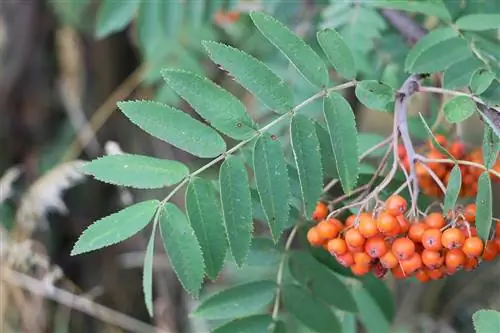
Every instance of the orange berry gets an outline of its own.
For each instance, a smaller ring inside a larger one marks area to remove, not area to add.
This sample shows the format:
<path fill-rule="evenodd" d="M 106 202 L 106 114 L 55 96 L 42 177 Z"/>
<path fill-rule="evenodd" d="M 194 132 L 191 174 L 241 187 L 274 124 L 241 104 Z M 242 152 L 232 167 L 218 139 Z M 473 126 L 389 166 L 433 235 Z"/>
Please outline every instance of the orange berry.
<path fill-rule="evenodd" d="M 354 261 L 356 264 L 365 265 L 370 265 L 372 261 L 372 258 L 365 252 L 360 252 L 358 253 L 354 253 Z"/>
<path fill-rule="evenodd" d="M 370 272 L 370 268 L 372 268 L 368 265 L 363 265 L 355 264 L 351 266 L 351 270 L 353 274 L 357 276 L 361 276 L 365 275 Z"/>
<path fill-rule="evenodd" d="M 329 240 L 327 246 L 329 252 L 334 255 L 341 255 L 347 252 L 347 245 L 344 239 L 339 238 L 336 238 Z"/>
<path fill-rule="evenodd" d="M 389 197 L 386 202 L 385 205 L 385 211 L 390 214 L 394 216 L 398 216 L 406 212 L 408 205 L 406 199 L 405 200 L 402 196 L 396 195 L 392 195 L 394 196 Z"/>
<path fill-rule="evenodd" d="M 397 266 L 398 266 L 398 261 L 395 255 L 390 251 L 389 250 L 386 254 L 381 257 L 380 258 L 380 262 L 384 268 L 391 269 Z"/>
<path fill-rule="evenodd" d="M 378 233 L 377 224 L 375 219 L 369 214 L 361 214 L 359 218 L 359 224 L 358 229 L 361 234 L 362 235 L 366 238 L 370 238 L 376 236 Z"/>
<path fill-rule="evenodd" d="M 431 228 L 438 229 L 442 229 L 440 228 L 444 227 L 446 222 L 444 217 L 441 213 L 435 212 L 433 212 L 428 215 L 425 219 L 425 223 Z"/>
<path fill-rule="evenodd" d="M 475 223 L 476 213 L 476 205 L 473 203 L 466 206 L 465 206 L 463 214 L 467 222 L 472 223 L 472 224 Z"/>
<path fill-rule="evenodd" d="M 500 237 L 499 239 L 498 237 L 494 239 L 494 241 L 497 247 L 497 250 L 500 251 Z"/>
<path fill-rule="evenodd" d="M 464 270 L 469 271 L 471 271 L 475 269 L 478 265 L 478 259 L 474 257 L 467 257 L 464 266 Z"/>
<path fill-rule="evenodd" d="M 398 238 L 393 242 L 392 247 L 392 251 L 396 256 L 398 260 L 406 260 L 410 258 L 415 252 L 415 243 L 411 240 L 408 238 Z"/>
<path fill-rule="evenodd" d="M 339 229 L 334 224 L 324 220 L 324 221 L 319 222 L 316 226 L 316 228 L 319 234 L 323 239 L 327 240 L 335 238 L 338 234 L 339 233 Z"/>
<path fill-rule="evenodd" d="M 347 243 L 347 244 L 353 247 L 360 247 L 364 244 L 365 240 L 363 236 L 358 230 L 353 228 L 354 229 L 349 229 L 345 234 L 345 239 Z"/>
<path fill-rule="evenodd" d="M 392 274 L 394 278 L 399 279 L 404 279 L 407 277 L 405 273 L 402 269 L 400 265 L 397 265 L 391 269 L 391 274 Z"/>
<path fill-rule="evenodd" d="M 318 202 L 312 215 L 312 219 L 318 221 L 324 220 L 327 217 L 328 213 L 328 209 L 327 205 L 322 202 Z"/>
<path fill-rule="evenodd" d="M 310 245 L 318 247 L 322 245 L 324 240 L 321 236 L 316 227 L 312 227 L 308 232 L 307 235 L 307 239 Z"/>
<path fill-rule="evenodd" d="M 352 253 L 348 252 L 345 253 L 341 255 L 336 255 L 335 257 L 338 263 L 345 267 L 352 267 L 350 266 L 354 265 L 354 257 Z"/>
<path fill-rule="evenodd" d="M 427 230 L 422 234 L 422 245 L 427 249 L 438 251 L 442 248 L 441 238 L 442 234 L 440 230 L 432 228 Z"/>
<path fill-rule="evenodd" d="M 462 249 L 465 254 L 469 256 L 474 256 L 472 257 L 480 256 L 482 252 L 484 247 L 484 243 L 479 237 L 475 236 L 468 238 L 465 241 Z"/>
<path fill-rule="evenodd" d="M 399 144 L 397 149 L 398 151 L 398 155 L 400 159 L 404 159 L 407 155 L 406 148 L 405 150 L 404 144 Z"/>
<path fill-rule="evenodd" d="M 415 242 L 421 242 L 422 236 L 422 234 L 430 227 L 426 224 L 422 223 L 416 223 L 411 226 L 408 232 L 408 237 L 414 241 Z"/>
<path fill-rule="evenodd" d="M 426 270 L 421 269 L 416 272 L 415 277 L 419 281 L 424 283 L 429 281 L 430 279 L 429 275 L 427 274 Z"/>
<path fill-rule="evenodd" d="M 400 226 L 401 233 L 406 233 L 408 232 L 411 225 L 407 218 L 402 215 L 398 216 L 395 218 L 397 219 Z"/>
<path fill-rule="evenodd" d="M 332 218 L 331 218 L 327 220 L 325 220 L 329 223 L 335 226 L 339 232 L 344 228 L 344 226 L 340 220 Z"/>
<path fill-rule="evenodd" d="M 448 268 L 452 270 L 456 270 L 462 268 L 465 263 L 466 259 L 466 256 L 464 252 L 460 249 L 451 249 L 446 253 L 445 258 L 445 264 Z"/>
<path fill-rule="evenodd" d="M 368 239 L 365 243 L 365 250 L 368 255 L 373 258 L 379 258 L 387 253 L 388 249 L 388 247 L 383 237 L 379 236 L 375 236 L 375 237 Z"/>
<path fill-rule="evenodd" d="M 454 157 L 457 159 L 461 159 L 464 156 L 465 152 L 465 147 L 463 143 L 459 141 L 456 141 L 452 143 L 448 149 L 449 153 Z"/>
<path fill-rule="evenodd" d="M 399 226 L 399 224 L 395 216 L 386 212 L 383 212 L 378 216 L 377 221 L 377 227 L 380 232 L 384 234 L 389 234 L 395 231 Z"/>
<path fill-rule="evenodd" d="M 435 139 L 441 146 L 446 147 L 448 144 L 447 138 L 444 135 L 438 134 L 436 136 L 435 134 Z M 432 150 L 433 149 L 435 148 L 432 139 L 429 139 L 429 146 Z"/>
<path fill-rule="evenodd" d="M 443 273 L 441 269 L 431 269 L 433 270 L 429 270 L 427 273 L 430 279 L 434 280 L 438 280 L 442 278 L 444 274 Z"/>
<path fill-rule="evenodd" d="M 438 268 L 442 266 L 444 262 L 444 258 L 445 257 L 441 256 L 440 252 L 432 250 L 424 249 L 421 254 L 421 258 L 424 265 L 430 269 L 434 269 Z"/>
<path fill-rule="evenodd" d="M 465 236 L 463 234 L 459 229 L 455 228 L 449 228 L 442 233 L 441 240 L 442 245 L 446 248 L 451 249 L 461 248 L 464 244 L 465 240 Z"/>
<path fill-rule="evenodd" d="M 471 227 L 466 225 L 461 225 L 459 228 L 462 233 L 466 238 L 469 237 L 477 236 L 477 230 L 475 227 Z"/>
<path fill-rule="evenodd" d="M 413 255 L 407 259 L 405 260 L 400 261 L 400 264 L 402 268 L 406 275 L 410 275 L 422 267 L 422 262 L 420 254 L 416 253 L 413 253 Z"/>
<path fill-rule="evenodd" d="M 362 246 L 354 247 L 350 245 L 350 244 L 346 242 L 347 244 L 348 251 L 353 252 L 351 253 L 355 253 L 364 252 L 364 247 Z"/>
<path fill-rule="evenodd" d="M 482 257 L 484 261 L 491 261 L 495 259 L 498 253 L 498 249 L 494 241 L 493 241 L 490 240 L 486 242 L 486 245 L 483 252 Z"/>

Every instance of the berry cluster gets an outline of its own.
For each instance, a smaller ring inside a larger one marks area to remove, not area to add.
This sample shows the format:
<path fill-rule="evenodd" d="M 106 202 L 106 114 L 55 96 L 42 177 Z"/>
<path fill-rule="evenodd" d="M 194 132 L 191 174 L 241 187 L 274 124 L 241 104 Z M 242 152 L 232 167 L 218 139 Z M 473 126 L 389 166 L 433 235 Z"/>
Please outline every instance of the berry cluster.
<path fill-rule="evenodd" d="M 483 165 L 483 154 L 481 149 L 479 148 L 467 153 L 465 145 L 459 140 L 449 142 L 444 135 L 436 135 L 436 141 L 448 151 L 455 159 L 468 161 Z M 460 169 L 462 178 L 462 186 L 460 192 L 460 197 L 472 197 L 477 194 L 478 186 L 478 179 L 483 170 L 474 166 L 460 165 Z M 443 194 L 435 180 L 431 176 L 425 167 L 418 161 L 415 166 L 416 175 L 417 175 L 420 187 L 425 194 L 432 197 L 442 197 Z M 435 163 L 433 162 L 426 164 L 437 176 L 446 187 L 448 183 L 453 164 Z M 435 148 L 431 141 L 429 143 L 418 148 L 417 151 L 428 159 L 446 159 L 447 157 Z M 398 148 L 398 154 L 404 168 L 409 172 L 410 166 L 409 158 L 403 144 L 400 144 Z M 499 158 L 493 168 L 496 171 L 500 171 L 500 160 Z M 492 179 L 498 182 L 500 179 L 493 176 Z"/>
<path fill-rule="evenodd" d="M 318 223 L 307 232 L 307 240 L 312 246 L 325 248 L 342 265 L 350 268 L 354 275 L 360 276 L 371 272 L 379 278 L 384 277 L 389 270 L 395 278 L 401 279 L 413 276 L 422 282 L 439 279 L 447 275 L 451 275 L 461 269 L 469 271 L 475 269 L 481 261 L 490 261 L 495 259 L 500 249 L 500 224 L 496 224 L 496 238 L 485 243 L 477 235 L 475 225 L 476 205 L 472 204 L 458 207 L 446 217 L 440 212 L 432 212 L 419 221 L 409 221 L 405 216 L 407 202 L 403 197 L 396 195 L 391 197 L 385 202 L 384 207 L 375 213 L 367 212 L 349 216 L 344 223 L 334 218 L 327 219 L 328 209 L 325 204 L 319 202 L 312 217 Z"/>

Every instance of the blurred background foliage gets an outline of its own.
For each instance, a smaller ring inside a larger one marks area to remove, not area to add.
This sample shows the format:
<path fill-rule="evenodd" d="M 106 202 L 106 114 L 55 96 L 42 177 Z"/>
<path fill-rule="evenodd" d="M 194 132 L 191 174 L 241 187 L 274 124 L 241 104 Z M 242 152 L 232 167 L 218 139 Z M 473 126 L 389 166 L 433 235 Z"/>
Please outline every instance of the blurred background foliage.
<path fill-rule="evenodd" d="M 188 315 L 197 303 L 183 291 L 164 256 L 159 254 L 155 262 L 156 316 L 152 324 L 144 307 L 141 285 L 141 266 L 147 238 L 141 234 L 119 245 L 80 257 L 69 257 L 70 249 L 82 230 L 93 221 L 133 202 L 164 195 L 161 191 L 138 192 L 125 190 L 75 176 L 71 165 L 64 170 L 59 164 L 77 159 L 88 160 L 117 150 L 109 141 L 117 142 L 124 151 L 180 160 L 188 165 L 199 166 L 204 162 L 144 134 L 116 112 L 116 102 L 125 99 L 152 99 L 177 106 L 196 117 L 190 108 L 161 79 L 160 68 L 180 68 L 206 75 L 241 99 L 254 119 L 264 124 L 276 117 L 209 60 L 199 43 L 203 40 L 215 40 L 234 46 L 261 59 L 294 88 L 296 101 L 300 102 L 316 92 L 262 36 L 252 24 L 247 14 L 251 10 L 265 10 L 283 22 L 316 49 L 315 34 L 317 29 L 328 27 L 337 29 L 355 52 L 355 60 L 360 72 L 358 79 L 375 79 L 397 88 L 405 80 L 404 61 L 411 47 L 428 31 L 445 26 L 458 17 L 474 13 L 500 13 L 500 2 L 484 0 L 415 1 L 239 0 L 123 0 L 25 0 L 0 2 L 0 146 L 0 176 L 15 167 L 13 184 L 10 198 L 0 201 L 2 267 L 13 274 L 3 275 L 0 305 L 0 327 L 3 332 L 101 332 L 146 331 L 151 328 L 146 322 L 171 332 L 206 332 L 219 322 L 207 322 Z M 471 315 L 479 308 L 499 308 L 499 262 L 483 265 L 476 271 L 423 285 L 412 282 L 387 283 L 387 287 L 374 279 L 365 282 L 372 294 L 359 294 L 362 304 L 370 304 L 361 319 L 360 332 L 374 332 L 369 326 L 381 316 L 365 314 L 385 312 L 384 320 L 394 320 L 399 332 L 472 332 Z M 443 76 L 431 77 L 432 83 L 452 89 L 464 88 L 462 73 L 485 66 L 496 76 L 487 93 L 490 102 L 499 104 L 500 51 L 499 32 L 495 30 L 472 32 L 463 35 L 474 55 L 447 69 Z M 230 261 L 216 283 L 207 285 L 204 293 L 209 294 L 226 286 L 267 277 L 274 279 L 280 253 L 265 237 L 254 240 L 247 266 L 238 271 Z M 362 136 L 360 140 L 361 149 L 367 149 L 391 129 L 391 115 L 367 109 L 357 101 L 352 88 L 346 95 L 354 109 Z M 419 111 L 434 125 L 443 100 L 441 96 L 415 96 L 410 112 L 412 133 L 417 140 L 424 140 L 428 136 L 417 116 Z M 471 119 L 460 133 L 469 144 L 478 145 L 483 137 L 480 119 Z M 354 315 L 344 314 L 345 332 L 356 332 Z M 293 318 L 289 318 L 289 332 L 310 332 Z M 453 136 L 453 128 L 442 122 L 433 130 Z M 321 105 L 313 102 L 306 110 L 313 117 L 321 112 Z M 273 129 L 278 134 L 287 134 L 284 124 Z M 182 206 L 183 196 L 176 196 L 173 201 Z M 62 290 L 85 297 L 77 300 Z M 57 209 L 47 212 L 48 205 Z M 325 264 L 334 264 L 323 257 Z"/>

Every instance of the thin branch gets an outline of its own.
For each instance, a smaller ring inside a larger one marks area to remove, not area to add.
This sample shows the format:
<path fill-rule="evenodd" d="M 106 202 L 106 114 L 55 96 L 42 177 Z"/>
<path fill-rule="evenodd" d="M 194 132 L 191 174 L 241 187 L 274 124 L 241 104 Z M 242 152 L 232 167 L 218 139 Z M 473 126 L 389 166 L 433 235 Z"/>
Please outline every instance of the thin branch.
<path fill-rule="evenodd" d="M 32 293 L 55 301 L 68 307 L 82 312 L 103 321 L 128 331 L 144 333 L 156 333 L 160 332 L 167 333 L 159 328 L 153 326 L 94 302 L 87 298 L 73 294 L 69 292 L 51 285 L 49 287 L 44 282 L 6 267 L 3 267 L 1 273 L 1 279 L 5 282 L 27 290 Z"/>
<path fill-rule="evenodd" d="M 410 44 L 414 44 L 421 38 L 426 34 L 426 30 L 418 24 L 411 18 L 406 14 L 400 11 L 388 9 L 382 9 L 381 13 L 401 35 L 405 37 Z"/>
<path fill-rule="evenodd" d="M 478 103 L 484 106 L 497 112 L 499 114 L 500 110 L 489 105 L 477 96 L 471 94 L 458 91 L 451 90 L 443 88 L 426 86 L 421 86 L 419 89 L 420 92 L 426 92 L 442 94 L 446 94 L 456 96 L 465 96 L 470 98 L 477 103 Z"/>
<path fill-rule="evenodd" d="M 424 163 L 422 163 L 422 167 L 424 167 L 429 174 L 434 180 L 440 188 L 444 195 L 446 192 L 446 188 L 443 183 L 433 170 L 427 165 Z"/>
<path fill-rule="evenodd" d="M 487 171 L 495 176 L 500 178 L 500 173 L 497 171 L 493 169 L 489 169 L 484 166 L 484 165 L 477 163 L 469 161 L 463 160 L 456 160 L 456 162 L 460 165 L 465 165 L 474 167 Z M 416 155 L 416 158 L 421 161 L 425 163 L 440 163 L 451 164 L 455 164 L 455 161 L 454 161 L 450 159 L 430 159 L 422 155 Z"/>

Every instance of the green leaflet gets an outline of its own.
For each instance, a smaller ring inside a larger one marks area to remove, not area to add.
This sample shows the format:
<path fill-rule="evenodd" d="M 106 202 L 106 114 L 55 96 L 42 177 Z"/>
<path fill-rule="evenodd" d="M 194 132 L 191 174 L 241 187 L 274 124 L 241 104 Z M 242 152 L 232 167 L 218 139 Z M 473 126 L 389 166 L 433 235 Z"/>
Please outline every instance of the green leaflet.
<path fill-rule="evenodd" d="M 500 28 L 500 14 L 471 14 L 459 18 L 455 23 L 460 30 L 479 31 L 494 29 Z"/>
<path fill-rule="evenodd" d="M 182 26 L 184 13 L 185 3 L 180 0 L 170 0 L 168 1 L 160 1 L 160 14 L 162 27 L 162 31 L 166 37 L 170 37 L 172 39 L 176 39 Z"/>
<path fill-rule="evenodd" d="M 185 216 L 179 208 L 172 203 L 166 202 L 160 214 L 160 230 L 165 250 L 170 260 L 172 266 L 179 280 L 185 289 L 197 299 L 203 280 L 205 266 L 200 246 L 194 232 Z"/>
<path fill-rule="evenodd" d="M 457 201 L 460 191 L 462 183 L 461 171 L 458 165 L 455 165 L 450 173 L 450 177 L 447 186 L 444 200 L 443 211 L 446 213 L 454 207 Z"/>
<path fill-rule="evenodd" d="M 449 89 L 458 89 L 463 88 L 468 86 L 475 71 L 479 69 L 483 64 L 481 61 L 474 57 L 470 57 L 451 66 L 446 69 L 444 73 L 444 88 Z"/>
<path fill-rule="evenodd" d="M 179 70 L 169 70 L 161 70 L 162 75 L 171 88 L 192 106 L 199 115 L 209 122 L 211 126 L 223 133 L 235 139 L 240 140 L 251 138 L 256 132 L 256 126 L 249 116 L 244 105 L 235 97 L 231 94 L 207 79 L 190 72 Z"/>
<path fill-rule="evenodd" d="M 301 322 L 313 330 L 320 333 L 332 333 L 341 332 L 341 325 L 337 317 L 332 313 L 327 305 L 313 296 L 301 286 L 288 284 L 284 286 L 282 290 L 283 299 L 283 303 L 287 311 L 289 312 Z"/>
<path fill-rule="evenodd" d="M 359 311 L 359 318 L 367 332 L 371 333 L 390 332 L 390 324 L 387 319 L 384 315 L 381 308 L 370 294 L 362 287 L 353 288 L 353 295 L 356 300 Z"/>
<path fill-rule="evenodd" d="M 430 73 L 442 71 L 454 64 L 472 56 L 472 52 L 465 40 L 459 37 L 454 37 L 441 42 L 430 47 L 419 55 L 415 60 L 413 64 L 408 70 L 412 73 Z"/>
<path fill-rule="evenodd" d="M 153 318 L 153 268 L 154 250 L 156 231 L 157 223 L 154 223 L 152 231 L 147 246 L 144 260 L 143 271 L 142 284 L 144 296 L 145 304 L 149 315 Z"/>
<path fill-rule="evenodd" d="M 207 4 L 205 1 L 191 0 L 187 0 L 187 16 L 189 24 L 195 29 L 197 29 L 201 27 L 203 23 L 204 19 L 205 11 Z"/>
<path fill-rule="evenodd" d="M 325 175 L 332 178 L 338 178 L 337 168 L 329 133 L 328 134 L 328 130 L 318 123 L 315 123 L 316 132 L 319 142 L 320 146 L 321 158 L 321 163 L 323 167 L 323 171 Z"/>
<path fill-rule="evenodd" d="M 160 188 L 173 185 L 181 181 L 189 172 L 188 168 L 183 164 L 176 161 L 164 160 L 147 156 L 128 154 L 121 154 L 119 155 L 109 155 L 94 160 L 86 164 L 82 169 L 86 173 L 92 175 L 98 180 L 116 185 L 128 186 L 138 188 Z"/>
<path fill-rule="evenodd" d="M 271 303 L 276 292 L 276 283 L 273 281 L 257 281 L 231 287 L 213 295 L 202 301 L 198 308 L 194 311 L 193 315 L 207 319 L 222 319 L 239 317 L 243 317 L 247 315 L 256 313 L 262 310 Z"/>
<path fill-rule="evenodd" d="M 346 79 L 355 79 L 357 70 L 352 52 L 338 32 L 332 29 L 325 29 L 317 33 L 317 39 L 327 58 L 339 74 Z"/>
<path fill-rule="evenodd" d="M 500 137 L 497 136 L 489 126 L 484 126 L 484 132 L 482 148 L 484 164 L 486 168 L 490 169 L 494 166 L 497 159 L 500 148 Z"/>
<path fill-rule="evenodd" d="M 131 22 L 138 10 L 140 2 L 140 0 L 119 1 L 113 0 L 104 0 L 100 2 L 97 12 L 95 36 L 99 39 L 106 37 L 109 35 L 122 30 Z"/>
<path fill-rule="evenodd" d="M 252 202 L 248 177 L 244 162 L 241 157 L 233 156 L 229 156 L 223 163 L 220 169 L 219 179 L 221 200 L 226 233 L 232 255 L 237 265 L 241 267 L 244 263 L 250 248 L 253 228 L 252 211 Z"/>
<path fill-rule="evenodd" d="M 307 44 L 281 23 L 270 15 L 262 12 L 252 12 L 250 15 L 255 25 L 264 36 L 276 47 L 282 52 L 304 77 L 304 78 L 317 87 L 323 87 L 327 85 L 329 80 L 327 68 L 320 56 Z"/>
<path fill-rule="evenodd" d="M 482 68 L 479 69 L 475 71 L 470 79 L 470 84 L 469 84 L 471 91 L 478 95 L 483 93 L 490 85 L 494 79 L 495 78 L 494 74 L 490 71 L 486 69 Z"/>
<path fill-rule="evenodd" d="M 473 314 L 472 319 L 475 330 L 476 333 L 481 333 L 500 332 L 500 314 L 498 311 L 490 310 L 478 310 Z"/>
<path fill-rule="evenodd" d="M 267 332 L 268 327 L 272 324 L 272 318 L 268 315 L 254 315 L 235 319 L 211 331 L 211 333 L 236 333 L 234 332 L 243 333 L 260 333 Z"/>
<path fill-rule="evenodd" d="M 353 189 L 356 184 L 359 173 L 358 146 L 358 136 L 353 112 L 349 104 L 340 94 L 334 93 L 330 93 L 324 100 L 324 113 L 327 124 L 331 142 L 337 165 L 337 170 L 344 192 L 348 193 Z"/>
<path fill-rule="evenodd" d="M 161 13 L 162 15 L 163 3 L 159 1 L 141 1 L 138 16 L 136 21 L 137 27 L 137 31 L 138 43 L 144 58 L 149 61 L 156 60 L 161 52 L 164 35 L 163 30 Z"/>
<path fill-rule="evenodd" d="M 371 296 L 382 312 L 386 319 L 389 323 L 393 321 L 396 312 L 393 295 L 391 291 L 388 287 L 384 281 L 377 278 L 372 274 L 368 274 L 360 278 L 361 282 L 362 280 L 364 290 Z"/>
<path fill-rule="evenodd" d="M 206 158 L 218 156 L 226 150 L 226 145 L 223 139 L 216 131 L 196 120 L 183 111 L 159 103 L 147 101 L 127 101 L 117 103 L 118 107 L 132 122 L 151 135 L 156 137 L 176 147 L 196 156 Z"/>
<path fill-rule="evenodd" d="M 335 307 L 343 311 L 350 312 L 357 312 L 357 305 L 350 291 L 346 286 L 343 281 L 329 271 L 327 267 L 316 261 L 309 253 L 301 251 L 296 251 L 291 254 L 289 261 L 289 266 L 292 276 L 305 288 L 310 290 L 314 296 Z"/>
<path fill-rule="evenodd" d="M 486 171 L 480 175 L 478 182 L 478 192 L 476 198 L 476 227 L 478 232 L 478 236 L 486 242 L 489 239 L 490 231 L 492 224 L 492 195 L 491 180 L 488 172 Z"/>
<path fill-rule="evenodd" d="M 279 78 L 272 70 L 259 60 L 248 54 L 235 48 L 216 42 L 204 41 L 203 45 L 212 60 L 223 67 L 226 70 L 244 87 L 262 101 L 267 107 L 280 114 L 285 113 L 294 107 L 292 91 L 286 82 Z"/>
<path fill-rule="evenodd" d="M 456 162 L 456 158 L 452 155 L 442 146 L 437 141 L 431 129 L 425 120 L 425 119 L 421 113 L 419 113 L 419 116 L 422 123 L 424 127 L 428 133 L 431 139 L 433 146 L 440 152 L 445 155 L 449 158 Z"/>
<path fill-rule="evenodd" d="M 322 193 L 323 181 L 323 175 L 321 161 L 321 157 L 318 138 L 316 134 L 314 123 L 308 118 L 302 115 L 295 115 L 291 122 L 290 127 L 291 143 L 294 156 L 297 167 L 304 207 L 305 216 L 311 216 Z"/>
<path fill-rule="evenodd" d="M 444 41 L 452 38 L 458 36 L 458 33 L 454 29 L 450 28 L 439 28 L 434 30 L 433 30 L 419 40 L 411 50 L 406 57 L 404 67 L 405 71 L 409 71 L 414 65 L 416 60 L 425 52 L 433 46 L 438 44 Z"/>
<path fill-rule="evenodd" d="M 456 123 L 464 121 L 474 114 L 476 110 L 476 104 L 470 97 L 466 96 L 456 96 L 445 103 L 444 107 L 444 113 L 446 118 L 449 123 Z"/>
<path fill-rule="evenodd" d="M 288 221 L 289 213 L 289 204 L 291 201 L 291 193 L 288 173 L 282 148 L 278 139 L 267 134 L 264 134 L 257 139 L 254 148 L 254 171 L 256 184 L 262 206 L 274 241 L 278 241 L 283 230 Z"/>
<path fill-rule="evenodd" d="M 395 93 L 394 89 L 387 85 L 374 80 L 364 80 L 366 81 L 361 81 L 356 85 L 355 92 L 357 98 L 368 108 L 380 111 L 387 111 L 388 107 L 395 99 Z"/>
<path fill-rule="evenodd" d="M 207 274 L 210 279 L 215 280 L 222 268 L 227 250 L 227 239 L 225 236 L 225 231 L 223 222 L 223 218 L 219 201 L 218 195 L 211 181 L 205 179 L 194 177 L 190 182 L 187 189 L 185 201 L 186 207 L 186 212 L 191 225 L 200 244 L 205 264 L 205 269 Z"/>
<path fill-rule="evenodd" d="M 159 204 L 159 200 L 150 200 L 137 203 L 99 220 L 90 225 L 80 236 L 73 248 L 71 252 L 72 256 L 96 250 L 105 247 L 116 244 L 133 236 L 143 229 L 151 220 Z"/>

